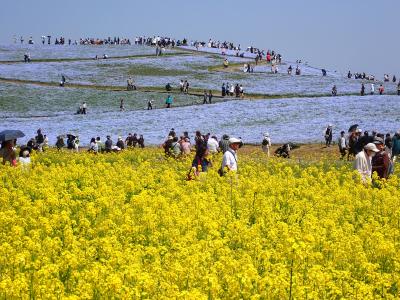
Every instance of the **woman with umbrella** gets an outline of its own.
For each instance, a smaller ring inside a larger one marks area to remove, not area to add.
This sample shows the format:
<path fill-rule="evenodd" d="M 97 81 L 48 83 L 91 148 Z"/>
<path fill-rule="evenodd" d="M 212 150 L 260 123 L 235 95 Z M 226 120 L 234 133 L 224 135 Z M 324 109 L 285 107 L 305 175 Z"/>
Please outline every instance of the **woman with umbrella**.
<path fill-rule="evenodd" d="M 16 150 L 15 146 L 16 144 L 17 138 L 25 136 L 21 131 L 17 130 L 7 130 L 0 132 L 0 139 L 1 145 L 0 154 L 3 159 L 3 165 L 5 165 L 8 161 L 12 166 L 16 166 L 17 162 L 16 157 Z"/>

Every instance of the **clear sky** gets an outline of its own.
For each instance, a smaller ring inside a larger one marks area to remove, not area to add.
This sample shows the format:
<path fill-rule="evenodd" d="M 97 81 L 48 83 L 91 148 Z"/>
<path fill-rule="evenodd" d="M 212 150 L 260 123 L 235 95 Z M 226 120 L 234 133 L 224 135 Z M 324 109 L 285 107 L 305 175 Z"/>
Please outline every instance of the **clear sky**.
<path fill-rule="evenodd" d="M 2 0 L 0 12 L 0 44 L 11 43 L 13 35 L 28 37 L 32 35 L 37 43 L 42 35 L 62 36 L 74 39 L 81 37 L 105 37 L 118 35 L 122 37 L 133 37 L 137 35 L 152 35 L 156 34 L 180 38 L 203 40 L 213 39 L 232 41 L 245 46 L 253 45 L 261 48 L 274 49 L 282 54 L 284 58 L 296 59 L 300 58 L 315 66 L 343 72 L 349 70 L 371 73 L 380 78 L 386 73 L 400 77 L 400 16 L 400 0 L 271 0 L 240 1 L 236 0 L 101 0 L 67 0 L 63 1 L 51 0 Z"/>

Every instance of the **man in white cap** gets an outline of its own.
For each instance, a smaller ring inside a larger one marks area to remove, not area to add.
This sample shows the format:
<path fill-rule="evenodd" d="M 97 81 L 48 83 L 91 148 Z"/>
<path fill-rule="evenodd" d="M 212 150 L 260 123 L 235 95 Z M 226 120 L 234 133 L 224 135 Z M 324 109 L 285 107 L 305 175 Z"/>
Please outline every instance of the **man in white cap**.
<path fill-rule="evenodd" d="M 360 174 L 362 178 L 362 181 L 366 182 L 369 179 L 371 179 L 372 171 L 372 157 L 376 155 L 375 154 L 379 152 L 379 150 L 374 143 L 367 143 L 369 144 L 365 145 L 363 151 L 360 152 L 356 155 L 354 165 L 354 169 L 356 169 Z"/>
<path fill-rule="evenodd" d="M 228 151 L 225 152 L 223 156 L 221 168 L 222 172 L 225 172 L 226 170 L 231 171 L 237 171 L 238 167 L 237 162 L 238 160 L 236 151 L 240 148 L 241 144 L 242 146 L 242 141 L 239 139 L 233 137 L 229 139 L 229 146 Z"/>

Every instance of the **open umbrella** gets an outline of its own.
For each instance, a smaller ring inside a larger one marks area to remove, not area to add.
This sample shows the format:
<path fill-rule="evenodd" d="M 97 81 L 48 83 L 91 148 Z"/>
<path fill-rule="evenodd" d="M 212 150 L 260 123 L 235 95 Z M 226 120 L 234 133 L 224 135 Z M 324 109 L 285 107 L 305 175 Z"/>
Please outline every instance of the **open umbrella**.
<path fill-rule="evenodd" d="M 0 133 L 0 142 L 5 141 L 14 140 L 21 137 L 24 137 L 25 135 L 22 131 L 18 130 L 5 130 L 1 132 Z"/>
<path fill-rule="evenodd" d="M 357 124 L 353 124 L 355 125 L 351 125 L 348 131 L 348 132 L 352 132 L 356 130 L 357 129 L 359 125 Z"/>

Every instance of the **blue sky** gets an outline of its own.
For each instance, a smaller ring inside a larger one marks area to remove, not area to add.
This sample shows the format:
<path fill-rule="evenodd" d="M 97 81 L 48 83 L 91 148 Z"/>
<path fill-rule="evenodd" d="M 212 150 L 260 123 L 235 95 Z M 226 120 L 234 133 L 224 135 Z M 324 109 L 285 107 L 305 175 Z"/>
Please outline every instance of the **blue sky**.
<path fill-rule="evenodd" d="M 189 0 L 147 1 L 125 0 L 79 0 L 56 1 L 52 0 L 3 0 L 0 11 L 0 40 L 2 44 L 11 43 L 13 35 L 27 37 L 31 36 L 38 42 L 41 35 L 50 34 L 75 39 L 85 36 L 96 37 L 150 35 L 158 34 L 179 38 L 185 37 L 202 40 L 211 38 L 236 42 L 244 46 L 253 45 L 278 51 L 286 58 L 294 59 L 301 58 L 315 66 L 343 72 L 350 70 L 371 73 L 380 78 L 386 73 L 400 75 L 400 59 L 396 59 L 400 52 L 400 27 L 398 14 L 400 7 L 400 0 L 382 0 L 378 1 L 366 0 L 283 0 L 275 1 L 261 0 L 246 1 L 206 0 L 198 1 Z"/>

